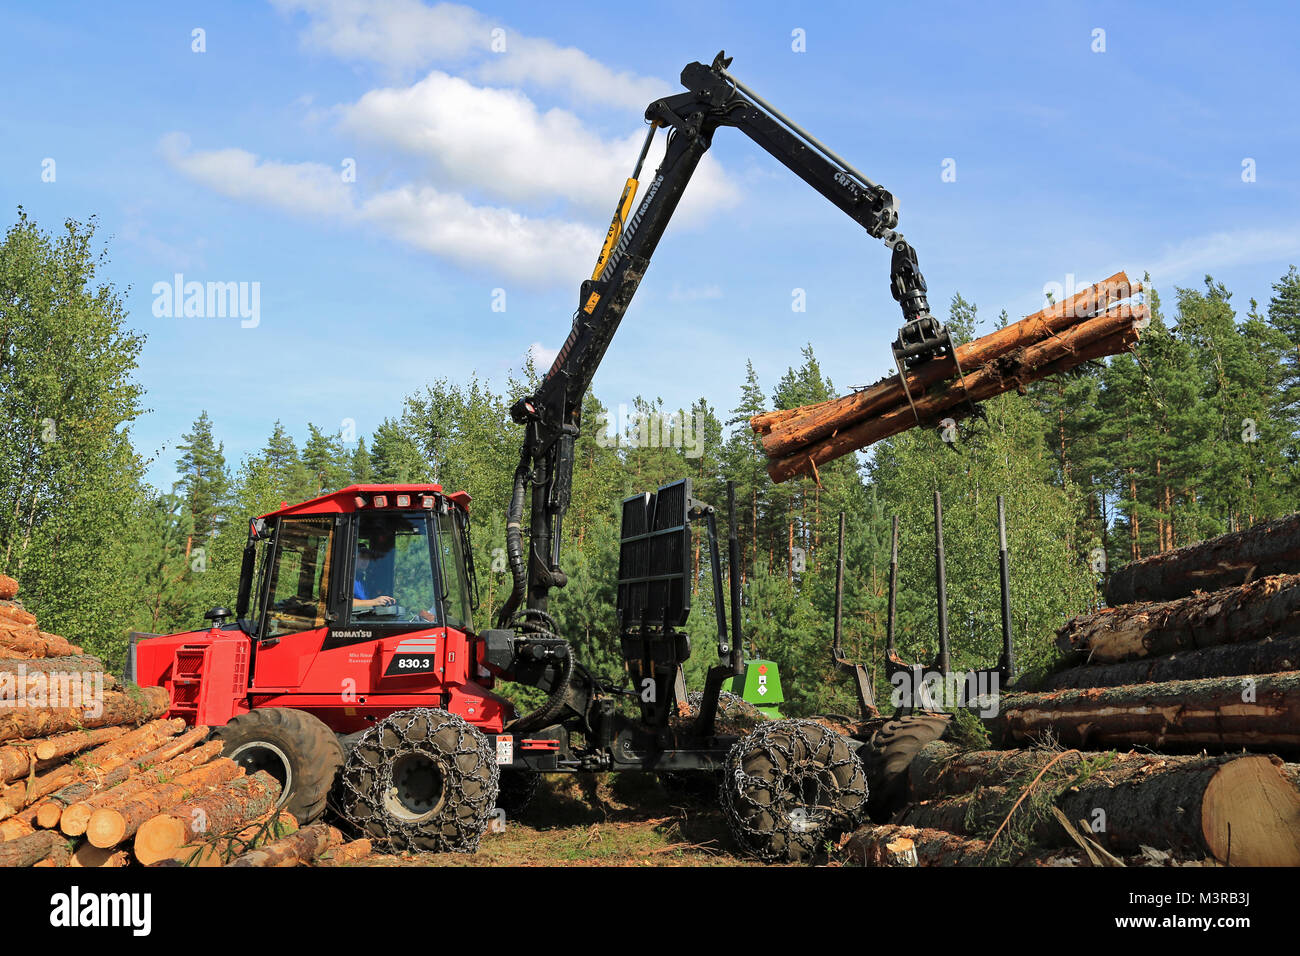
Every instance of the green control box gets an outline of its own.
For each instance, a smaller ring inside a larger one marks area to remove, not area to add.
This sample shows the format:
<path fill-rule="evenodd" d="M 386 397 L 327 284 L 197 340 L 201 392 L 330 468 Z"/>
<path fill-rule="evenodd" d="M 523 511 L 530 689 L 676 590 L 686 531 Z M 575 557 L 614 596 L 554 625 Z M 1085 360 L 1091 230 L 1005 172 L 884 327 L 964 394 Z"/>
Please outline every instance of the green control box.
<path fill-rule="evenodd" d="M 744 674 L 732 679 L 731 691 L 756 707 L 769 719 L 778 719 L 782 716 L 779 710 L 779 705 L 784 702 L 778 667 L 774 661 L 760 659 L 751 659 L 746 662 Z"/>

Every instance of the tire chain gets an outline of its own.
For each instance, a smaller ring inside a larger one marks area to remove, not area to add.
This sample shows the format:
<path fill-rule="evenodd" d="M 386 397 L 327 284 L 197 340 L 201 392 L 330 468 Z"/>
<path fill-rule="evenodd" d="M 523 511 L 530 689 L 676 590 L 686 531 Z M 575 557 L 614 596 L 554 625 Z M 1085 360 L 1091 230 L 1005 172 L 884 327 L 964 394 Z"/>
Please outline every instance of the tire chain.
<path fill-rule="evenodd" d="M 785 719 L 764 724 L 736 743 L 727 754 L 720 789 L 720 801 L 734 837 L 754 855 L 766 861 L 781 861 L 817 855 L 821 844 L 831 833 L 853 828 L 866 817 L 867 785 L 865 773 L 848 740 L 812 720 Z M 767 756 L 775 772 L 774 780 L 745 772 L 744 763 L 754 756 Z M 800 826 L 801 818 L 816 823 L 812 827 Z M 766 797 L 766 803 L 756 798 L 760 793 Z M 817 807 L 810 813 L 804 806 Z"/>
<path fill-rule="evenodd" d="M 438 709 L 415 708 L 390 715 L 365 732 L 352 749 L 338 777 L 335 802 L 342 816 L 365 836 L 387 844 L 394 850 L 476 852 L 482 835 L 494 810 L 499 784 L 499 770 L 494 749 L 484 734 L 460 717 Z M 421 823 L 402 821 L 384 809 L 384 798 L 392 784 L 394 760 L 409 753 L 422 753 L 435 762 L 442 771 L 445 805 L 435 817 Z M 486 765 L 488 782 L 477 795 L 468 794 L 458 783 L 481 775 Z M 449 727 L 456 731 L 456 744 L 448 753 L 431 739 Z"/>

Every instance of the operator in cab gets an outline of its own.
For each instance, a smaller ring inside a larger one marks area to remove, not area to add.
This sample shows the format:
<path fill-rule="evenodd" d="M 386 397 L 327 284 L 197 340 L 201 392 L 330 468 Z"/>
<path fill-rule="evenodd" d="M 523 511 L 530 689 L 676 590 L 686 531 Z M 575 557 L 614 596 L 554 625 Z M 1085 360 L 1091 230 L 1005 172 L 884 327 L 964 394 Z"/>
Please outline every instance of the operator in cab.
<path fill-rule="evenodd" d="M 374 552 L 367 548 L 359 548 L 356 555 L 353 603 L 353 610 L 359 610 L 376 607 L 387 607 L 396 603 L 396 599 L 390 595 L 370 596 L 364 579 L 367 570 L 375 558 Z"/>

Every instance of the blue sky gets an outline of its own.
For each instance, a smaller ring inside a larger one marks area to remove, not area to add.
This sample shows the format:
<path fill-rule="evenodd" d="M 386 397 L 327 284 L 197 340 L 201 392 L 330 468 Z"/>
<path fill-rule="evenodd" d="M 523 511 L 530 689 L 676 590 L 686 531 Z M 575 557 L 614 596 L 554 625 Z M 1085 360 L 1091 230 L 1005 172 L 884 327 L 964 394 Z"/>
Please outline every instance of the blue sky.
<path fill-rule="evenodd" d="M 413 0 L 278 0 L 272 3 L 11 4 L 0 37 L 4 109 L 0 111 L 0 206 L 8 223 L 21 203 L 43 227 L 96 214 L 135 327 L 148 334 L 138 375 L 151 410 L 132 429 L 156 485 L 170 485 L 177 439 L 206 408 L 233 464 L 262 445 L 277 417 L 301 440 L 309 420 L 331 431 L 350 418 L 364 435 L 428 380 L 478 373 L 500 387 L 532 346 L 544 357 L 566 336 L 577 296 L 643 132 L 642 112 L 652 96 L 676 91 L 681 66 L 727 48 L 736 75 L 901 199 L 900 229 L 916 247 L 940 315 L 958 289 L 990 323 L 1004 307 L 1017 319 L 1041 306 L 1044 285 L 1150 271 L 1158 290 L 1199 284 L 1207 272 L 1227 284 L 1241 313 L 1300 257 L 1300 126 L 1295 121 L 1297 9 L 1288 4 L 1012 4 L 705 4 L 423 4 Z M 735 405 L 747 358 L 767 391 L 809 341 L 839 389 L 886 373 L 900 313 L 888 293 L 888 252 L 738 133 L 721 130 L 595 381 L 607 405 L 660 394 L 674 407 L 704 396 L 723 412 Z M 154 285 L 180 273 L 189 281 L 258 283 L 259 319 L 154 316 Z M 793 289 L 805 289 L 807 312 L 792 312 Z M 943 181 L 944 161 L 955 161 L 956 181 Z"/>

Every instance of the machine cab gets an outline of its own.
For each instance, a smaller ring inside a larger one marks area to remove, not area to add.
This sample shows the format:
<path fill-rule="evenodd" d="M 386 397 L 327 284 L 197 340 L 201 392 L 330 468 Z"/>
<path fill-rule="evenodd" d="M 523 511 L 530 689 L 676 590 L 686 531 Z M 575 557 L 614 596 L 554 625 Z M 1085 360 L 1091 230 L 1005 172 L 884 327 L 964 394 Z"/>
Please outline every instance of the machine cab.
<path fill-rule="evenodd" d="M 327 626 L 331 632 L 356 629 L 390 632 L 445 627 L 472 632 L 472 561 L 468 535 L 467 493 L 445 494 L 438 485 L 358 485 L 252 520 L 236 610 L 241 629 L 264 647 L 288 635 Z"/>
<path fill-rule="evenodd" d="M 361 729 L 392 711 L 412 707 L 444 707 L 490 729 L 501 725 L 509 706 L 491 695 L 492 677 L 478 665 L 479 643 L 473 628 L 474 571 L 469 540 L 468 493 L 445 494 L 439 485 L 356 485 L 252 519 L 244 553 L 234 623 L 142 641 L 137 650 L 140 683 L 167 687 L 172 699 L 172 715 L 216 727 L 248 709 L 270 706 L 292 707 L 316 714 L 338 733 Z"/>

